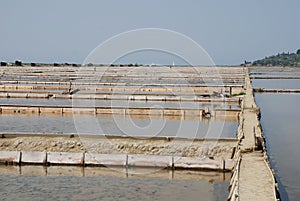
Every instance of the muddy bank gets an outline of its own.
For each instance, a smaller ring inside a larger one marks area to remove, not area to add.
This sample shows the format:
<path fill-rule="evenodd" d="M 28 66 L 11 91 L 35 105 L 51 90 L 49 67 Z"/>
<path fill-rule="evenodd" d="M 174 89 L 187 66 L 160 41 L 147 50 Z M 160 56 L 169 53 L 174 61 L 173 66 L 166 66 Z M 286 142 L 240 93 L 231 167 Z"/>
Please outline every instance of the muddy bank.
<path fill-rule="evenodd" d="M 98 138 L 59 137 L 18 137 L 14 138 L 0 138 L 0 151 L 40 151 L 63 152 L 83 152 L 96 153 L 115 154 L 119 153 L 132 154 L 159 155 L 169 155 L 189 157 L 198 157 L 203 156 L 221 158 L 230 158 L 237 144 L 237 140 L 222 140 L 218 141 L 214 140 L 199 141 L 179 140 L 157 140 L 145 139 L 123 138 L 114 138 L 110 139 L 97 137 Z"/>

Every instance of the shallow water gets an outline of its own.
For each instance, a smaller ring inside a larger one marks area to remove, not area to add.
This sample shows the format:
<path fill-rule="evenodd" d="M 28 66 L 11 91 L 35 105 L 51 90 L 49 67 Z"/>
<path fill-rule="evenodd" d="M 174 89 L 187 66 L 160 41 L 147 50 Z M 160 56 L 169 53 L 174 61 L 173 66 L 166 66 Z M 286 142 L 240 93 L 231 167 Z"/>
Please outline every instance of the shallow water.
<path fill-rule="evenodd" d="M 299 68 L 291 67 L 253 67 L 255 68 L 250 68 L 250 76 L 252 76 L 260 78 L 260 77 L 267 78 L 272 78 L 276 77 L 285 78 L 300 78 L 300 70 Z"/>
<path fill-rule="evenodd" d="M 214 121 L 204 120 L 200 121 L 188 120 L 166 120 L 129 118 L 128 116 L 82 116 L 84 115 L 76 116 L 51 116 L 37 116 L 15 115 L 1 115 L 0 127 L 2 132 L 15 132 L 38 133 L 77 133 L 104 134 L 119 135 L 151 137 L 156 136 L 175 136 L 189 138 L 220 138 L 218 137 L 227 138 L 235 138 L 238 125 L 238 122 Z"/>
<path fill-rule="evenodd" d="M 238 104 L 222 103 L 207 103 L 185 102 L 179 102 L 173 101 L 175 102 L 155 101 L 136 101 L 104 100 L 75 100 L 49 99 L 35 99 L 13 98 L 0 98 L 0 105 L 6 104 L 13 105 L 27 105 L 50 106 L 72 106 L 77 107 L 82 106 L 89 107 L 102 106 L 125 107 L 147 107 L 173 108 L 197 109 L 198 108 L 210 108 L 211 110 L 216 109 L 238 109 L 240 108 Z"/>
<path fill-rule="evenodd" d="M 252 82 L 253 88 L 257 88 L 274 89 L 300 89 L 300 78 L 298 79 L 253 79 Z"/>
<path fill-rule="evenodd" d="M 279 180 L 280 184 L 279 188 L 281 196 L 283 200 L 299 200 L 300 194 L 300 168 L 299 164 L 300 158 L 300 145 L 300 126 L 299 122 L 300 116 L 300 94 L 271 94 L 255 94 L 255 98 L 258 105 L 261 109 L 261 122 L 267 142 L 267 147 L 273 168 L 275 169 L 277 179 Z"/>
<path fill-rule="evenodd" d="M 269 73 L 252 73 L 249 75 L 253 78 L 254 77 L 258 79 L 264 79 L 268 78 L 272 79 L 277 78 L 281 77 L 279 78 L 292 79 L 300 79 L 300 74 L 298 73 L 294 74 L 290 73 L 274 72 L 273 73 L 267 72 Z"/>
<path fill-rule="evenodd" d="M 14 172 L 7 173 L 5 168 L 1 167 L 0 178 L 0 194 L 1 200 L 135 200 L 164 200 L 168 201 L 181 200 L 202 200 L 206 201 L 219 200 L 226 200 L 228 193 L 228 188 L 229 184 L 228 180 L 219 180 L 217 181 L 205 179 L 205 175 L 197 179 L 197 175 L 201 175 L 201 172 L 194 172 L 180 173 L 180 178 L 156 178 L 155 171 L 153 178 L 142 175 L 127 178 L 125 174 L 121 177 L 117 176 L 105 176 L 105 173 L 100 176 L 91 175 L 79 176 L 30 176 L 14 174 Z M 90 168 L 88 172 L 98 172 L 97 168 Z M 192 174 L 195 178 L 191 180 L 185 180 L 185 175 L 189 178 Z M 104 171 L 114 172 L 114 170 L 104 170 L 108 168 L 103 168 L 99 171 Z M 177 175 L 177 171 L 173 171 L 174 177 Z M 28 167 L 34 172 L 35 167 Z M 56 169 L 61 169 L 57 165 Z M 49 170 L 48 174 L 51 174 L 51 170 Z M 213 174 L 218 177 L 218 173 Z M 168 175 L 168 171 L 164 174 Z"/>

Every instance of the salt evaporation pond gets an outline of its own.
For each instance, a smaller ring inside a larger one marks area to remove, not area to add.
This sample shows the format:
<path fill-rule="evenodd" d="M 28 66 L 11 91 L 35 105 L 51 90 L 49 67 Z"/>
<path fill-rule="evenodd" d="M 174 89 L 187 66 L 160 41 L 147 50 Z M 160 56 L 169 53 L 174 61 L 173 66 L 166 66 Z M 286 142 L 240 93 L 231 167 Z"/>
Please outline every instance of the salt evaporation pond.
<path fill-rule="evenodd" d="M 189 120 L 177 120 L 155 119 L 148 119 L 130 118 L 127 116 L 93 116 L 85 115 L 76 116 L 76 121 L 75 122 L 72 115 L 66 116 L 42 116 L 34 115 L 30 116 L 26 115 L 1 115 L 0 128 L 3 133 L 8 132 L 12 133 L 14 132 L 37 133 L 78 133 L 89 133 L 87 130 L 93 127 L 97 134 L 125 135 L 134 136 L 173 136 L 191 138 L 220 138 L 218 137 L 227 138 L 236 138 L 236 133 L 238 125 L 238 122 L 233 122 L 218 120 L 212 120 L 206 119 L 201 121 Z"/>
<path fill-rule="evenodd" d="M 113 200 L 131 200 L 135 201 L 144 200 L 161 200 L 170 201 L 179 200 L 192 201 L 196 200 L 213 201 L 226 200 L 228 195 L 229 178 L 216 181 L 206 179 L 198 180 L 197 175 L 199 172 L 195 174 L 193 179 L 185 179 L 181 173 L 181 178 L 177 179 L 171 179 L 155 178 L 155 174 L 152 179 L 146 177 L 142 174 L 128 179 L 124 173 L 123 177 L 105 176 L 104 172 L 102 176 L 89 175 L 79 176 L 30 176 L 22 175 L 23 166 L 20 169 L 21 174 L 11 174 L 9 168 L 11 167 L 1 167 L 0 180 L 0 196 L 2 200 L 104 200 L 108 201 Z M 192 172 L 191 171 L 185 174 L 189 178 Z M 90 172 L 94 171 L 96 167 L 91 167 Z M 30 167 L 31 171 L 33 171 L 35 167 Z M 177 175 L 177 171 L 174 171 L 173 175 Z M 51 172 L 46 173 L 51 175 Z"/>
<path fill-rule="evenodd" d="M 265 94 L 255 93 L 255 99 L 258 105 L 261 109 L 261 122 L 266 139 L 268 152 L 271 160 L 271 165 L 275 170 L 277 178 L 279 182 L 279 188 L 282 200 L 298 200 L 300 196 L 300 168 L 299 164 L 300 158 L 300 126 L 299 122 L 300 116 L 300 94 L 271 94 L 269 93 Z M 299 88 L 300 85 L 294 86 Z"/>
<path fill-rule="evenodd" d="M 300 79 L 253 79 L 252 82 L 253 88 L 257 88 L 274 89 L 300 89 Z"/>
<path fill-rule="evenodd" d="M 53 99 L 39 99 L 9 98 L 0 98 L 0 105 L 25 105 L 32 106 L 36 105 L 41 106 L 58 106 L 91 107 L 100 106 L 107 107 L 111 106 L 116 107 L 144 107 L 149 108 L 151 107 L 172 108 L 191 109 L 208 108 L 212 110 L 215 109 L 240 109 L 238 103 L 207 103 L 185 102 L 181 102 L 173 101 L 175 102 L 157 101 L 135 101 L 105 100 L 83 100 L 79 99 L 79 100 Z"/>

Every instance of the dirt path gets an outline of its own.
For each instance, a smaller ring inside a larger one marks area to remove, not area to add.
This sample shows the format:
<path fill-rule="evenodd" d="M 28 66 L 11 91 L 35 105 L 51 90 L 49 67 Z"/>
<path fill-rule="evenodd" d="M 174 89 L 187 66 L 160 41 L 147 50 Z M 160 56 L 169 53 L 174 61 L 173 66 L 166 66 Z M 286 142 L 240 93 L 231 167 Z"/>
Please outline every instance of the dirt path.
<path fill-rule="evenodd" d="M 270 170 L 263 157 L 263 153 L 253 152 L 252 153 L 244 154 L 242 156 L 239 179 L 239 198 L 241 201 L 250 200 L 248 201 L 261 200 L 268 201 L 268 200 L 272 201 L 276 200 L 274 193 L 273 179 Z"/>
<path fill-rule="evenodd" d="M 242 119 L 242 133 L 243 137 L 240 145 L 241 155 L 240 171 L 238 185 L 239 183 L 239 194 L 238 198 L 242 201 L 247 200 L 251 201 L 256 200 L 276 200 L 275 187 L 275 183 L 274 178 L 269 165 L 264 155 L 263 151 L 255 151 L 255 143 L 254 130 L 257 137 L 262 137 L 262 132 L 260 128 L 260 123 L 258 117 L 258 113 L 259 109 L 256 105 L 254 99 L 253 93 L 253 89 L 250 81 L 249 74 L 247 71 L 245 80 L 246 94 L 242 105 L 243 109 Z"/>

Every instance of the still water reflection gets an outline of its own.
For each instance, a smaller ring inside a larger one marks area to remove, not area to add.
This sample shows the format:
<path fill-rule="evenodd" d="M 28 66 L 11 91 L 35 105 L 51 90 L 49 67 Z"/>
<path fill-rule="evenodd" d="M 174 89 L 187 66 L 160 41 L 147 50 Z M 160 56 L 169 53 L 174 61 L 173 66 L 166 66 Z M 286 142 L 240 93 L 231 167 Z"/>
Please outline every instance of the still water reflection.
<path fill-rule="evenodd" d="M 109 171 L 104 168 L 97 170 L 97 168 L 90 168 L 85 176 L 30 176 L 25 173 L 21 174 L 13 174 L 11 170 L 5 170 L 10 167 L 0 167 L 0 192 L 1 200 L 135 200 L 164 200 L 168 201 L 181 200 L 198 200 L 211 201 L 226 200 L 228 194 L 229 178 L 217 180 L 208 180 L 203 177 L 197 179 L 201 172 L 194 172 L 182 173 L 175 171 L 172 173 L 175 175 L 179 174 L 179 178 L 168 178 L 168 171 L 159 173 L 157 178 L 155 173 L 151 178 L 143 177 L 143 175 L 138 176 L 122 175 L 125 177 L 88 174 L 95 172 L 102 172 Z M 58 171 L 50 168 L 48 175 Z M 213 173 L 215 177 L 222 176 L 223 173 Z M 162 178 L 158 176 L 166 173 L 167 178 Z M 185 179 L 185 175 L 189 178 L 192 174 L 195 179 Z M 28 167 L 32 170 L 40 167 Z M 60 167 L 53 167 L 59 170 Z"/>
<path fill-rule="evenodd" d="M 258 88 L 273 89 L 300 89 L 300 79 L 255 79 L 251 81 L 254 88 Z"/>
<path fill-rule="evenodd" d="M 19 98 L 0 98 L 0 105 L 27 105 L 32 106 L 36 105 L 41 106 L 64 106 L 87 107 L 93 107 L 98 106 L 107 107 L 111 106 L 116 107 L 142 107 L 151 108 L 151 107 L 170 108 L 195 109 L 200 108 L 208 108 L 212 110 L 219 109 L 238 109 L 241 107 L 236 103 L 209 103 L 187 102 L 179 102 L 175 101 L 171 102 L 161 101 L 160 102 L 156 101 L 138 101 L 130 100 L 126 101 L 114 100 L 88 100 L 76 99 L 72 100 L 64 99 L 33 99 L 27 98 L 29 99 Z"/>
<path fill-rule="evenodd" d="M 299 200 L 300 194 L 300 168 L 299 164 L 300 158 L 300 145 L 300 126 L 299 122 L 300 116 L 300 94 L 255 94 L 255 98 L 257 103 L 261 109 L 261 121 L 265 136 L 266 136 L 267 144 L 272 165 L 275 169 L 277 178 L 279 179 L 281 185 L 279 190 L 283 200 Z"/>
<path fill-rule="evenodd" d="M 197 121 L 193 120 L 166 120 L 130 118 L 125 116 L 114 116 L 113 118 L 110 116 L 87 116 L 81 115 L 77 117 L 75 123 L 73 117 L 74 116 L 40 116 L 32 115 L 34 116 L 18 115 L 1 115 L 0 127 L 2 132 L 14 132 L 37 133 L 77 133 L 77 131 L 80 133 L 103 134 L 138 136 L 177 136 L 191 138 L 195 137 L 200 138 L 206 137 L 211 138 L 217 138 L 221 137 L 226 138 L 235 138 L 238 125 L 238 122 L 234 121 L 231 122 L 219 120 L 212 121 L 208 120 Z"/>

